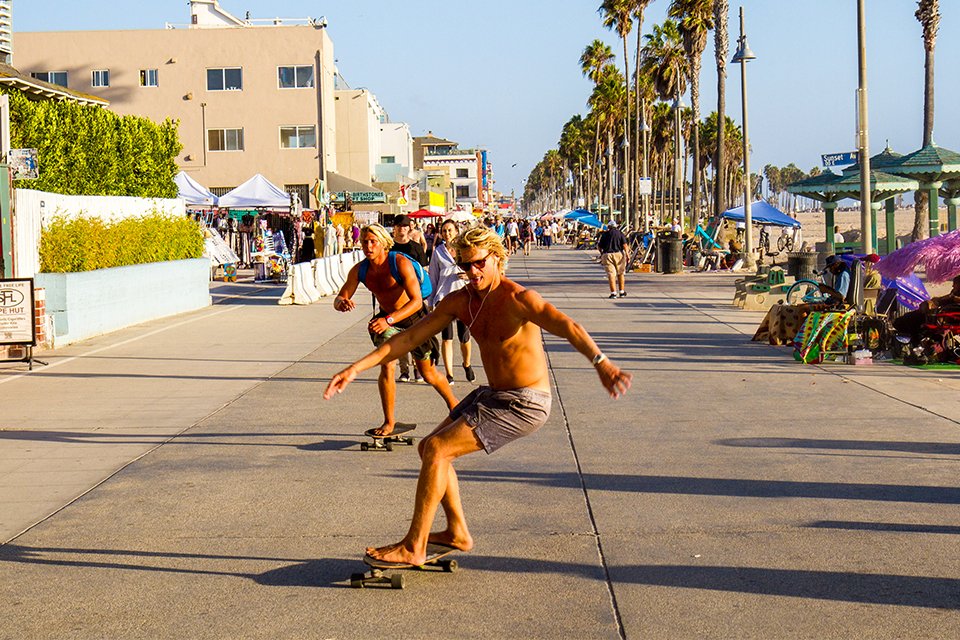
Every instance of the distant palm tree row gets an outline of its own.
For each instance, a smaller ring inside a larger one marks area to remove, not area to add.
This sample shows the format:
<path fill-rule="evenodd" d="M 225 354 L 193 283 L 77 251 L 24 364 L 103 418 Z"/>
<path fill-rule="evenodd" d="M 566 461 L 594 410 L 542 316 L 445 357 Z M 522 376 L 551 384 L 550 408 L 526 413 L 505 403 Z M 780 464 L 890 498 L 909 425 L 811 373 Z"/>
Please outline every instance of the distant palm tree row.
<path fill-rule="evenodd" d="M 623 44 L 623 69 L 618 68 L 613 48 L 598 39 L 585 46 L 578 63 L 584 76 L 593 83 L 586 116 L 576 114 L 564 124 L 557 147 L 548 151 L 527 178 L 523 199 L 526 210 L 547 211 L 575 206 L 580 200 L 607 217 L 615 210 L 636 229 L 645 226 L 650 217 L 664 221 L 676 217 L 693 229 L 709 211 L 717 215 L 743 197 L 743 130 L 725 115 L 726 68 L 729 63 L 728 0 L 669 0 L 668 18 L 643 35 L 644 13 L 653 0 L 603 0 L 598 9 L 603 25 L 617 33 Z M 931 141 L 933 126 L 933 58 L 940 15 L 939 0 L 918 0 L 915 16 L 922 25 L 925 53 L 924 145 Z M 717 84 L 717 108 L 705 118 L 701 118 L 699 81 L 703 55 L 709 32 L 713 30 Z M 772 198 L 793 209 L 793 200 L 783 192 L 787 184 L 820 171 L 816 168 L 807 174 L 791 164 L 781 170 L 768 164 L 764 171 Z M 926 207 L 918 196 L 914 237 L 920 237 L 926 227 Z M 633 71 L 631 76 L 629 36 L 636 29 Z M 653 195 L 643 197 L 641 177 L 649 179 Z M 751 175 L 752 192 L 759 194 L 760 176 Z M 691 107 L 684 107 L 680 99 L 689 91 Z"/>

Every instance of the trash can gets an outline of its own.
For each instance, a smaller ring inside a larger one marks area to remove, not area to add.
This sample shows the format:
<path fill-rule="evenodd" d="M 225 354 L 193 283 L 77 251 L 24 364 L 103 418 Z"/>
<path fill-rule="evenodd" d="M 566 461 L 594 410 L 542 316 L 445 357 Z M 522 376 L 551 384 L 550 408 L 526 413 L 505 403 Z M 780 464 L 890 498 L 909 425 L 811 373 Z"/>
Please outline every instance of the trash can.
<path fill-rule="evenodd" d="M 818 255 L 816 252 L 788 252 L 787 275 L 793 277 L 797 280 L 804 279 L 815 279 L 815 274 L 814 272 L 817 265 Z"/>
<path fill-rule="evenodd" d="M 655 254 L 656 258 L 655 263 L 657 273 L 669 272 L 665 268 L 668 263 L 667 252 L 667 242 L 668 240 L 677 238 L 677 234 L 672 231 L 667 230 L 658 232 L 655 241 Z"/>
<path fill-rule="evenodd" d="M 683 271 L 682 250 L 682 240 L 678 238 L 667 238 L 660 241 L 663 247 L 663 273 L 679 273 Z"/>

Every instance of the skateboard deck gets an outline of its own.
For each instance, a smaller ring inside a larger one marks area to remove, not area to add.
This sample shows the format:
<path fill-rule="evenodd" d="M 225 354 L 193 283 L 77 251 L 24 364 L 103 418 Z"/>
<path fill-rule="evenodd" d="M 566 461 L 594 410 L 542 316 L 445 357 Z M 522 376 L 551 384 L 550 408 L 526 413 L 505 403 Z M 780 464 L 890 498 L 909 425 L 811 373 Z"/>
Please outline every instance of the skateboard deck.
<path fill-rule="evenodd" d="M 360 446 L 362 451 L 375 450 L 381 450 L 392 451 L 394 444 L 414 445 L 414 437 L 404 435 L 414 430 L 417 425 L 408 423 L 396 423 L 393 432 L 388 435 L 380 436 L 373 433 L 376 428 L 370 429 L 365 432 L 366 436 L 372 439 L 372 443 L 363 442 Z"/>
<path fill-rule="evenodd" d="M 389 562 L 376 559 L 368 555 L 364 555 L 363 562 L 370 567 L 370 571 L 366 573 L 355 573 L 351 575 L 351 588 L 362 588 L 369 585 L 387 584 L 394 589 L 402 589 L 404 585 L 404 579 L 402 573 L 385 574 L 384 571 L 393 570 L 428 570 L 436 568 L 446 573 L 452 573 L 458 570 L 458 564 L 456 560 L 448 559 L 448 556 L 461 550 L 456 548 L 438 544 L 429 543 L 427 547 L 427 559 L 422 565 L 416 565 L 405 563 Z"/>

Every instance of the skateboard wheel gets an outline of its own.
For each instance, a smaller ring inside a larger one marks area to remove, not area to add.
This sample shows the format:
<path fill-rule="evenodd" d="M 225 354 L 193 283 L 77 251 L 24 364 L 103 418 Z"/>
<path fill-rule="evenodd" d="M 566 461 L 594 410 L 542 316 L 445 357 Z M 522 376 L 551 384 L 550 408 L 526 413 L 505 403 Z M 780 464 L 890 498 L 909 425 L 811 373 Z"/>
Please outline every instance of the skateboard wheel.
<path fill-rule="evenodd" d="M 350 584 L 352 588 L 364 588 L 364 574 L 355 573 L 351 575 Z"/>
<path fill-rule="evenodd" d="M 393 446 L 391 442 L 386 442 L 385 447 L 386 450 L 389 451 L 393 451 Z"/>
<path fill-rule="evenodd" d="M 368 443 L 361 443 L 360 447 L 362 451 L 366 451 L 370 448 L 369 447 Z"/>
<path fill-rule="evenodd" d="M 392 589 L 404 589 L 404 576 L 398 573 L 391 576 L 390 579 L 390 584 Z"/>
<path fill-rule="evenodd" d="M 448 560 L 450 561 L 445 561 L 440 564 L 444 572 L 452 573 L 458 571 L 458 564 L 456 560 Z"/>

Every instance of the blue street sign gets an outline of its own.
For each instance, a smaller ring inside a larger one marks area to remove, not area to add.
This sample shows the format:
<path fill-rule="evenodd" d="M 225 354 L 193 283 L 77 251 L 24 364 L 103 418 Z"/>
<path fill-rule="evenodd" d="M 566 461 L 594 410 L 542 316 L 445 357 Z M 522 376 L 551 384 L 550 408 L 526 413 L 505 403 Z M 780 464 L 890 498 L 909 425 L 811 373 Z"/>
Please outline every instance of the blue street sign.
<path fill-rule="evenodd" d="M 844 166 L 855 164 L 858 162 L 858 152 L 849 152 L 821 155 L 823 167 Z"/>

